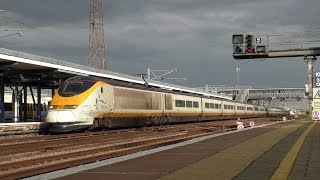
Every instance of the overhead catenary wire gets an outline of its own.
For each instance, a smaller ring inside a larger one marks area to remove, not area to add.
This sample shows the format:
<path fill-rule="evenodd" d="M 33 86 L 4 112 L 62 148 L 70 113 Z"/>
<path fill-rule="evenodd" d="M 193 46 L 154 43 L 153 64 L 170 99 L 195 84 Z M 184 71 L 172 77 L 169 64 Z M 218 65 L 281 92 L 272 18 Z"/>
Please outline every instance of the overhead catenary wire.
<path fill-rule="evenodd" d="M 21 25 L 34 29 L 34 27 L 25 23 L 19 21 L 3 15 L 0 15 L 1 18 L 6 19 Z"/>

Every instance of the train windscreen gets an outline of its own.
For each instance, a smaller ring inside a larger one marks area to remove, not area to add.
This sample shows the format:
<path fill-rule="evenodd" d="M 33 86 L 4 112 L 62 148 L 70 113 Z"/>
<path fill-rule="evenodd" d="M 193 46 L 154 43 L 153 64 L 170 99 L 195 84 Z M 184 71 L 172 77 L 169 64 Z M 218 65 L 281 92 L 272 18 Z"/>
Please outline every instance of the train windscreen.
<path fill-rule="evenodd" d="M 68 97 L 77 95 L 85 91 L 91 87 L 92 87 L 95 82 L 89 81 L 65 81 L 60 87 L 58 91 L 59 95 L 61 96 Z"/>

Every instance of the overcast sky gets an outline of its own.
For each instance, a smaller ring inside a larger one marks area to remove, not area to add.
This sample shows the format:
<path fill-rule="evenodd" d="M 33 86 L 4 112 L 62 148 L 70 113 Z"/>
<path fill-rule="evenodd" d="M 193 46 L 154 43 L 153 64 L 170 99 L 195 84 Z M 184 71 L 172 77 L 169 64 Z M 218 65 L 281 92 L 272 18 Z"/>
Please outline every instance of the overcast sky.
<path fill-rule="evenodd" d="M 139 73 L 146 73 L 148 67 L 157 70 L 177 68 L 179 72 L 171 75 L 171 77 L 186 77 L 187 81 L 180 81 L 176 84 L 192 87 L 204 86 L 206 84 L 232 86 L 236 84 L 236 68 L 240 67 L 240 85 L 253 86 L 257 88 L 286 87 L 303 87 L 307 81 L 306 74 L 307 65 L 302 58 L 292 58 L 274 59 L 262 61 L 245 60 L 237 61 L 232 58 L 231 34 L 242 32 L 255 32 L 261 34 L 267 33 L 300 32 L 320 29 L 319 12 L 320 0 L 260 0 L 255 1 L 243 0 L 107 0 L 103 0 L 104 27 L 108 70 L 131 75 Z M 0 47 L 39 54 L 61 59 L 84 65 L 87 65 L 89 30 L 88 20 L 89 14 L 89 0 L 1 0 L 0 7 L 5 12 L 0 12 L 0 30 L 19 28 L 26 29 L 21 37 L 17 36 L 2 37 L 11 32 L 0 31 Z M 315 70 L 320 70 L 319 61 L 315 65 Z M 319 40 L 319 36 L 315 35 L 310 39 Z"/>

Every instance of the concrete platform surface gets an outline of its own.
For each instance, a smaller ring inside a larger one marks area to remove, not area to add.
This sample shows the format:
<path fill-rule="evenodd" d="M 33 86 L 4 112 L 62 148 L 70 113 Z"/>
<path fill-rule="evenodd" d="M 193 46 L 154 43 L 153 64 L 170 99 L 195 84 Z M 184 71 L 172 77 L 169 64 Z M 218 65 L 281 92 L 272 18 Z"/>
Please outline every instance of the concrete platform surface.
<path fill-rule="evenodd" d="M 0 136 L 3 135 L 10 135 L 19 134 L 30 133 L 35 132 L 33 133 L 40 132 L 41 132 L 47 128 L 47 123 L 43 122 L 20 122 L 16 123 L 0 123 Z"/>
<path fill-rule="evenodd" d="M 293 121 L 291 122 L 279 123 L 272 125 L 224 135 L 216 137 L 192 144 L 171 149 L 137 158 L 87 170 L 77 173 L 58 178 L 59 179 L 143 179 L 234 179 L 244 179 L 252 177 L 251 179 L 269 179 L 287 151 L 299 136 L 306 128 L 310 122 L 304 121 Z M 267 173 L 262 170 L 257 170 L 257 166 L 260 166 L 264 169 L 268 169 Z M 259 163 L 265 163 L 265 161 L 270 161 L 264 166 Z M 268 151 L 273 149 L 272 153 L 268 153 Z M 279 147 L 275 147 L 279 144 Z"/>

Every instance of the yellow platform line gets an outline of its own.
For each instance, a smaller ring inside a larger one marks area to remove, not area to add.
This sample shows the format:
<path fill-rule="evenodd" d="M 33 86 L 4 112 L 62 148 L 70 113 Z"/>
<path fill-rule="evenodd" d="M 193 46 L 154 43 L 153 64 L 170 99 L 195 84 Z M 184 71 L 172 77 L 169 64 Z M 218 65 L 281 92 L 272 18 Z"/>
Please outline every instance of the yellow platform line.
<path fill-rule="evenodd" d="M 314 122 L 307 128 L 292 147 L 280 164 L 280 165 L 271 178 L 271 180 L 281 180 L 288 179 L 289 174 L 297 157 L 300 150 L 301 149 L 306 138 L 316 123 L 317 122 Z"/>

